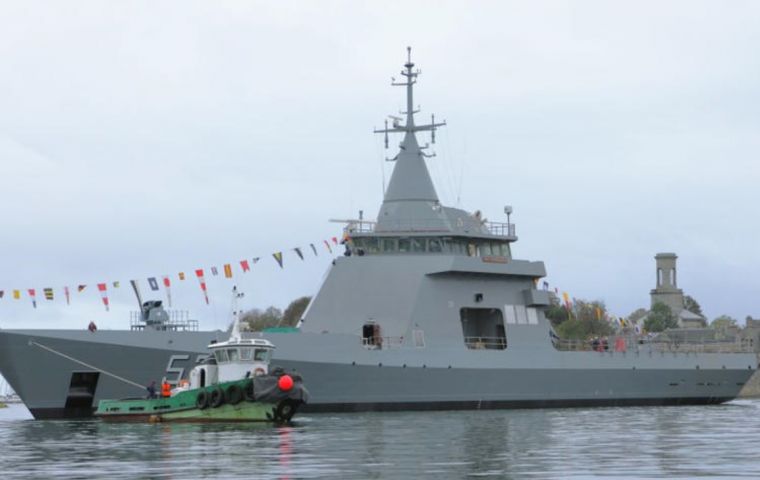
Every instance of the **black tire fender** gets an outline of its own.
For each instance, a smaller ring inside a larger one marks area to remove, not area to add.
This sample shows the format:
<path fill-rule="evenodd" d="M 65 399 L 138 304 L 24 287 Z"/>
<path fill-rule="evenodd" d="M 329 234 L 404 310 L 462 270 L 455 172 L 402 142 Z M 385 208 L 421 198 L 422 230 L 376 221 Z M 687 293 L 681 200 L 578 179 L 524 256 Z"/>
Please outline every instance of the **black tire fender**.
<path fill-rule="evenodd" d="M 224 395 L 222 391 L 219 387 L 217 387 L 210 391 L 209 400 L 210 406 L 214 408 L 218 408 L 220 406 L 224 403 Z"/>
<path fill-rule="evenodd" d="M 196 398 L 196 407 L 201 410 L 206 409 L 208 406 L 209 396 L 206 390 L 201 390 L 198 394 Z"/>
<path fill-rule="evenodd" d="M 243 388 L 243 392 L 245 400 L 249 402 L 254 402 L 255 400 L 255 395 L 253 382 L 252 380 L 248 380 L 244 386 Z"/>
<path fill-rule="evenodd" d="M 225 402 L 230 403 L 228 404 L 234 405 L 239 404 L 243 397 L 243 393 L 240 386 L 236 384 L 233 384 L 226 388 L 225 395 Z"/>
<path fill-rule="evenodd" d="M 290 421 L 293 416 L 296 412 L 297 404 L 294 400 L 290 399 L 285 399 L 280 401 L 275 409 L 275 419 L 286 422 Z"/>

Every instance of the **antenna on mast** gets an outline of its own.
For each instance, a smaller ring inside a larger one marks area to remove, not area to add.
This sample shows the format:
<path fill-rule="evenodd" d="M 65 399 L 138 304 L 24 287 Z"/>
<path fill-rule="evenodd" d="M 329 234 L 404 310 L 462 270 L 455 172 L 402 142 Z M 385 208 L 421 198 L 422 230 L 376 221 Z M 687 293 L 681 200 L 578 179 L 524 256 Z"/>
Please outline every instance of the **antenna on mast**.
<path fill-rule="evenodd" d="M 378 130 L 374 130 L 374 133 L 384 133 L 385 148 L 388 149 L 389 143 L 389 133 L 403 133 L 414 136 L 415 132 L 422 131 L 431 131 L 431 143 L 436 144 L 435 132 L 438 127 L 445 126 L 447 122 L 436 123 L 433 114 L 431 117 L 431 123 L 426 125 L 415 125 L 413 116 L 421 110 L 413 108 L 413 86 L 417 81 L 417 77 L 422 73 L 419 69 L 413 70 L 415 65 L 411 60 L 411 47 L 407 46 L 407 63 L 403 65 L 406 68 L 400 72 L 407 80 L 398 83 L 393 76 L 391 85 L 396 86 L 405 86 L 407 91 L 406 100 L 406 111 L 400 112 L 406 116 L 406 123 L 401 125 L 402 118 L 390 116 L 393 120 L 392 124 L 389 128 L 387 118 L 385 121 L 385 128 Z M 400 148 L 404 151 L 404 142 Z"/>

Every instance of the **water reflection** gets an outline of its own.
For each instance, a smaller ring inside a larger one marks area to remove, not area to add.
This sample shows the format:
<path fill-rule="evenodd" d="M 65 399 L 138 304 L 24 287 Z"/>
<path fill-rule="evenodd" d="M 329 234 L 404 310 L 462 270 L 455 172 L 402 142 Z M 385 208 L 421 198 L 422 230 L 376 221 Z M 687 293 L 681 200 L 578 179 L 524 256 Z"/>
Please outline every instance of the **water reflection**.
<path fill-rule="evenodd" d="M 760 466 L 753 448 L 760 434 L 760 401 L 740 401 L 729 405 L 705 407 L 625 408 L 322 415 L 305 416 L 289 427 L 264 424 L 111 424 L 94 421 L 38 421 L 0 420 L 0 441 L 4 447 L 0 467 L 7 478 L 69 477 L 126 478 L 189 478 L 193 477 L 294 479 L 299 478 L 459 478 L 473 476 L 508 478 L 580 476 L 593 477 L 646 477 L 753 476 Z"/>

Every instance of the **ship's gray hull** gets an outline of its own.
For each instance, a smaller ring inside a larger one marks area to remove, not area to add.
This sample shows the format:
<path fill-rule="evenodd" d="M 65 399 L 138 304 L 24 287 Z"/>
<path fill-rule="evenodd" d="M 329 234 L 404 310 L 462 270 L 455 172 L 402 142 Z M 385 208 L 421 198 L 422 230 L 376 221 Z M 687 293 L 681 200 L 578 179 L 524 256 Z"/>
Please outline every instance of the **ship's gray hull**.
<path fill-rule="evenodd" d="M 622 405 L 663 405 L 720 403 L 734 398 L 755 370 L 755 357 L 751 354 L 709 354 L 661 353 L 643 348 L 636 352 L 566 352 L 551 350 L 532 352 L 524 349 L 475 351 L 464 348 L 370 350 L 357 344 L 355 336 L 293 333 L 267 335 L 278 346 L 273 363 L 301 372 L 312 395 L 307 411 L 337 411 L 510 408 Z M 168 367 L 174 368 L 173 375 L 185 374 L 198 356 L 206 354 L 208 342 L 225 335 L 218 332 L 158 332 L 100 331 L 93 334 L 85 331 L 0 331 L 0 370 L 36 418 L 88 416 L 100 399 L 142 396 L 144 391 L 108 374 L 142 384 L 162 379 Z M 89 404 L 75 401 L 81 393 L 71 388 L 74 372 L 92 372 L 96 369 L 109 374 L 100 373 Z"/>
<path fill-rule="evenodd" d="M 735 397 L 755 370 L 754 353 L 732 353 L 661 352 L 623 328 L 605 352 L 565 351 L 544 312 L 558 301 L 536 285 L 547 274 L 543 262 L 513 259 L 511 244 L 518 240 L 509 218 L 511 207 L 505 207 L 507 223 L 487 221 L 480 211 L 471 212 L 441 205 L 425 163 L 426 153 L 417 140 L 416 132 L 433 132 L 445 123 L 414 124 L 413 87 L 419 74 L 408 55 L 403 72 L 407 94 L 406 124 L 399 120 L 377 133 L 404 135 L 376 222 L 347 219 L 343 239 L 346 254 L 333 260 L 319 290 L 300 319 L 300 333 L 265 335 L 277 346 L 273 362 L 301 372 L 312 396 L 307 409 L 320 411 L 530 407 L 598 405 L 649 405 L 719 403 Z M 37 418 L 88 415 L 98 400 L 143 395 L 143 386 L 154 380 L 178 381 L 206 351 L 211 340 L 226 336 L 219 332 L 176 332 L 157 315 L 160 302 L 141 303 L 143 331 L 108 331 L 34 330 L 0 331 L 0 371 Z M 677 294 L 674 268 L 666 286 L 668 294 Z"/>

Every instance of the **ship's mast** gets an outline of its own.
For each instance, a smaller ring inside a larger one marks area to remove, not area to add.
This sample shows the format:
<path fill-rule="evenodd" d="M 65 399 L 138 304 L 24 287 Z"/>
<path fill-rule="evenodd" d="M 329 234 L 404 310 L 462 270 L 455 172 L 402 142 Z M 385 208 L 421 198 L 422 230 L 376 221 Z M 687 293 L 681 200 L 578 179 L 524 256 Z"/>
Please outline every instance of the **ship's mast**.
<path fill-rule="evenodd" d="M 238 300 L 244 296 L 244 293 L 238 291 L 236 286 L 234 286 L 232 294 L 232 308 L 233 322 L 230 340 L 241 340 L 240 327 L 239 325 L 240 321 L 241 313 L 238 308 Z"/>
<path fill-rule="evenodd" d="M 407 86 L 407 126 L 413 128 L 414 128 L 414 119 L 413 115 L 418 112 L 413 110 L 413 86 L 416 82 L 416 78 L 420 71 L 413 72 L 414 63 L 411 62 L 411 47 L 407 47 L 407 54 L 408 52 L 407 63 L 404 65 L 407 71 L 401 71 L 401 74 L 407 77 L 407 82 L 399 83 L 392 82 L 393 85 L 402 86 Z"/>
<path fill-rule="evenodd" d="M 383 133 L 385 136 L 385 148 L 389 148 L 389 133 L 405 133 L 405 137 L 402 143 L 402 148 L 413 142 L 408 142 L 410 136 L 416 138 L 414 134 L 419 131 L 431 131 L 431 142 L 435 144 L 435 131 L 438 127 L 445 126 L 447 122 L 435 123 L 434 114 L 431 118 L 431 123 L 417 126 L 414 122 L 414 114 L 418 113 L 419 109 L 415 110 L 413 106 L 413 87 L 417 80 L 417 76 L 421 74 L 420 69 L 414 70 L 415 65 L 411 60 L 411 47 L 407 47 L 407 63 L 404 65 L 405 69 L 400 72 L 407 80 L 403 82 L 397 82 L 393 78 L 391 85 L 396 86 L 405 86 L 407 93 L 406 111 L 399 112 L 406 115 L 406 125 L 400 125 L 398 117 L 392 117 L 394 120 L 390 129 L 386 120 L 384 129 L 375 129 L 374 133 Z M 427 147 L 417 147 L 419 151 Z M 412 145 L 417 145 L 415 140 Z"/>

